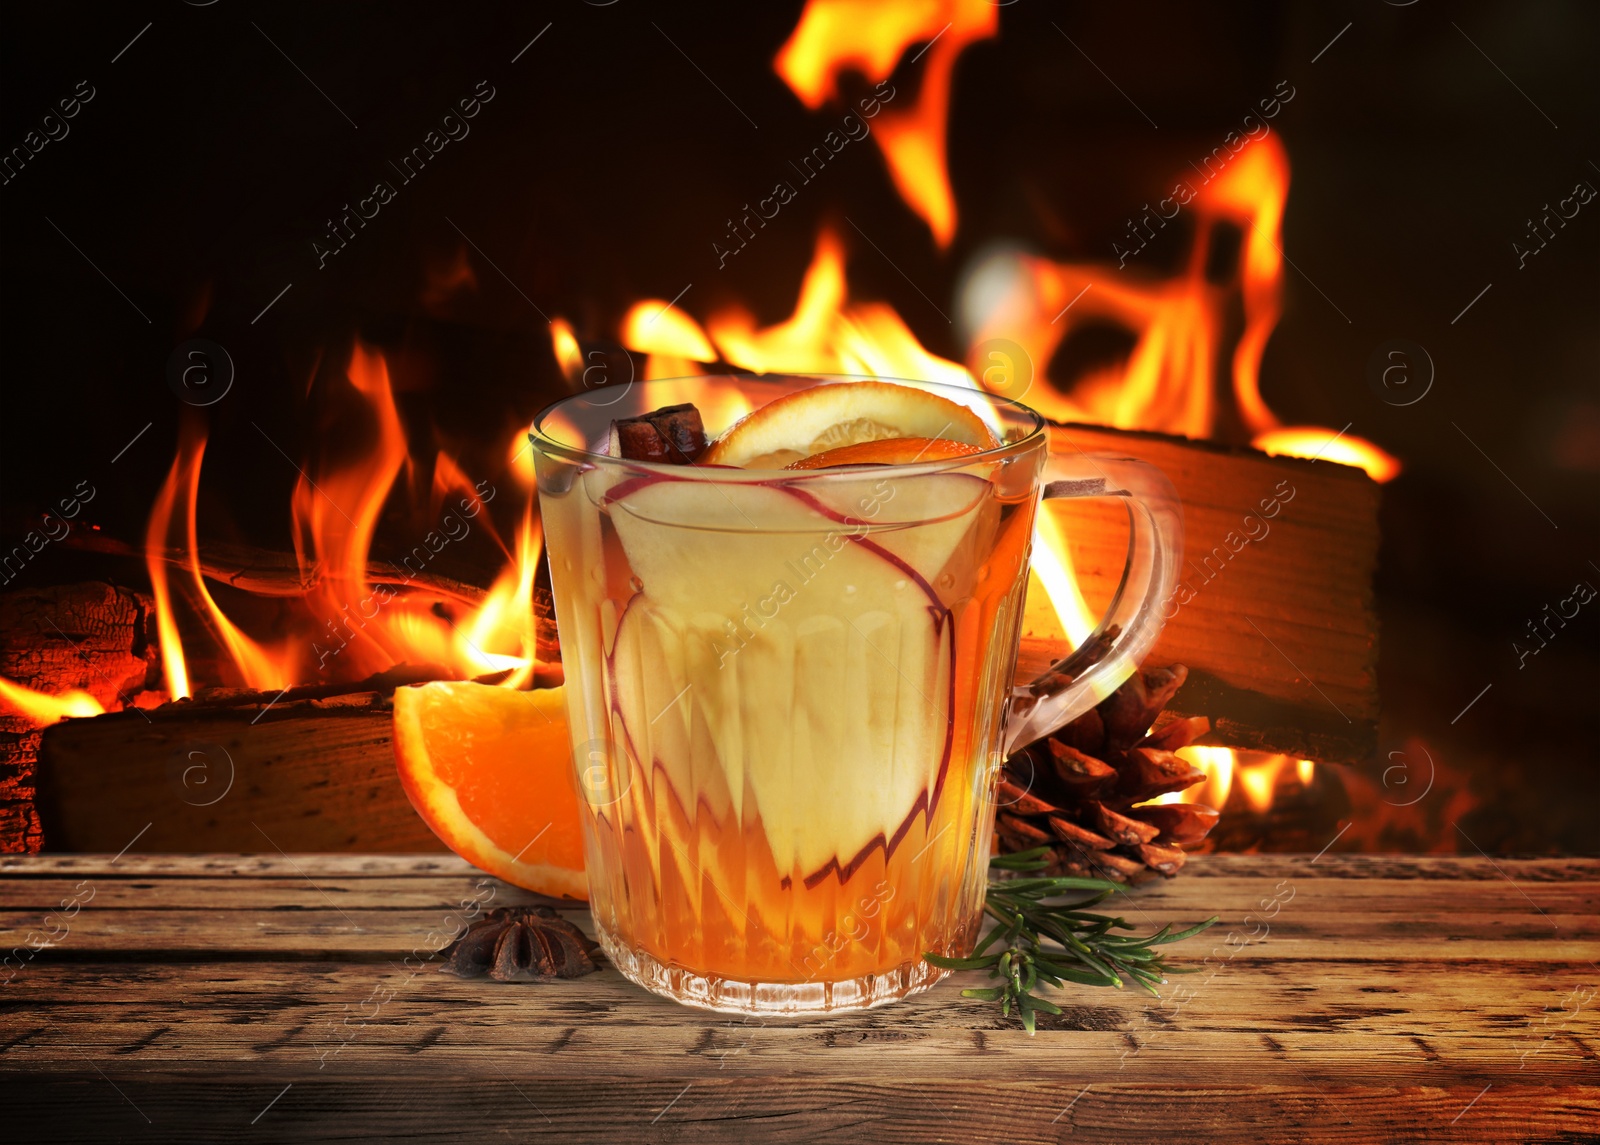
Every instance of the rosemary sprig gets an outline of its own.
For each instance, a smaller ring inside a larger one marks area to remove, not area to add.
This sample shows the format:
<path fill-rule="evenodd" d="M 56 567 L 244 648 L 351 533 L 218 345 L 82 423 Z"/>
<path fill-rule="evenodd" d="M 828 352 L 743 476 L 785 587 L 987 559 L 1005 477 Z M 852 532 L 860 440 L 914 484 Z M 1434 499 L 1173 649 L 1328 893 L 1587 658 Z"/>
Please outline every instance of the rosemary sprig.
<path fill-rule="evenodd" d="M 1193 972 L 1169 965 L 1158 947 L 1193 937 L 1218 922 L 1217 916 L 1175 933 L 1169 925 L 1144 938 L 1111 933 L 1136 929 L 1124 919 L 1085 911 L 1124 888 L 1110 881 L 1090 878 L 1034 876 L 989 880 L 984 911 L 996 921 L 969 958 L 951 958 L 930 953 L 923 955 L 934 966 L 954 970 L 986 969 L 999 986 L 963 989 L 962 996 L 999 1003 L 1005 1017 L 1015 1008 L 1030 1036 L 1035 1032 L 1037 1012 L 1061 1014 L 1060 1007 L 1033 993 L 1041 981 L 1057 988 L 1065 983 L 1122 988 L 1127 981 L 1154 996 L 1168 974 Z M 991 858 L 991 869 L 1020 875 L 1047 867 L 1048 847 Z M 1047 901 L 1086 893 L 1070 902 Z"/>

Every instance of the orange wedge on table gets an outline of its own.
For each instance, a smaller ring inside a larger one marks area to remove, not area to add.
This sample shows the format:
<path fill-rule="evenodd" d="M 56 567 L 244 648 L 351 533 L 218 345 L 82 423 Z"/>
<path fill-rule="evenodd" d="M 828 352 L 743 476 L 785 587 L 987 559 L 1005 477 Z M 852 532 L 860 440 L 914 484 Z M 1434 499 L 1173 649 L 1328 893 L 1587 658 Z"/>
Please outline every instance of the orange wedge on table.
<path fill-rule="evenodd" d="M 519 691 L 470 682 L 442 681 L 396 689 L 394 700 L 394 739 L 399 775 L 412 805 L 446 846 L 482 870 L 516 886 L 552 896 L 587 899 L 580 816 L 562 688 Z"/>
<path fill-rule="evenodd" d="M 878 381 L 822 384 L 787 394 L 763 406 L 728 429 L 701 457 L 699 464 L 779 469 L 840 448 L 891 441 L 917 440 L 919 445 L 930 439 L 973 447 L 973 452 L 994 448 L 998 442 L 976 412 L 939 395 L 909 386 Z"/>

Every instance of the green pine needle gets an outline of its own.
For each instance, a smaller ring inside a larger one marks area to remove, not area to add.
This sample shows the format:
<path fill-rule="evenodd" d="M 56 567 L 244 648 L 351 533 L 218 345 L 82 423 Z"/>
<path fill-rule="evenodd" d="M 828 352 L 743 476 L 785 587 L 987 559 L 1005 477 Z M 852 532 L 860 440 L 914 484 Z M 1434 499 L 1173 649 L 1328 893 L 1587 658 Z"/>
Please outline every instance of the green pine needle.
<path fill-rule="evenodd" d="M 953 970 L 989 970 L 989 978 L 1001 980 L 999 986 L 963 989 L 963 997 L 998 1003 L 1005 1017 L 1015 1009 L 1029 1035 L 1035 1032 L 1037 1013 L 1060 1014 L 1062 1009 L 1033 992 L 1041 982 L 1058 988 L 1066 983 L 1122 988 L 1127 981 L 1153 996 L 1167 974 L 1192 972 L 1167 965 L 1165 953 L 1154 948 L 1194 937 L 1219 921 L 1216 917 L 1174 933 L 1170 924 L 1145 937 L 1110 933 L 1135 929 L 1123 919 L 1084 911 L 1123 889 L 1117 883 L 1091 878 L 1026 876 L 1047 866 L 1048 848 L 1042 848 L 991 858 L 992 870 L 1022 873 L 1022 877 L 989 880 L 984 911 L 996 921 L 969 958 L 954 958 L 928 953 L 923 958 L 936 967 Z M 1046 902 L 1075 894 L 1075 902 Z"/>

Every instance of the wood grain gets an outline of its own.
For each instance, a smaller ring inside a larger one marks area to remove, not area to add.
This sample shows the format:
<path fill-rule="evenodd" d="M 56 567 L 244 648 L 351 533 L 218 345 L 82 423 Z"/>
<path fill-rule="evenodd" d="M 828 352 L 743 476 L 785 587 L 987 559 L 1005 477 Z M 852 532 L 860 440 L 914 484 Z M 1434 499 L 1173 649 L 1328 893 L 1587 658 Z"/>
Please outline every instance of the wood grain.
<path fill-rule="evenodd" d="M 1375 748 L 1377 714 L 1377 625 L 1373 589 L 1379 540 L 1378 515 L 1381 488 L 1360 469 L 1149 433 L 1077 425 L 1052 427 L 1052 451 L 1061 455 L 1100 454 L 1138 458 L 1160 467 L 1175 487 L 1185 511 L 1185 551 L 1179 583 L 1193 594 L 1178 597 L 1148 664 L 1185 663 L 1193 674 L 1172 707 L 1183 715 L 1208 715 L 1219 728 L 1218 742 L 1335 762 L 1358 762 Z M 1089 600 L 1107 600 L 1120 580 L 1126 557 L 1125 531 L 1100 527 L 1073 528 L 1066 518 L 1075 571 Z M 1059 647 L 1036 631 L 1024 638 L 1022 668 L 1035 674 Z"/>
<path fill-rule="evenodd" d="M 369 692 L 325 699 L 240 704 L 184 703 L 60 723 L 46 730 L 41 750 L 39 809 L 50 847 L 75 850 L 117 850 L 148 825 L 140 846 L 168 851 L 218 851 L 250 847 L 299 851 L 414 852 L 443 848 L 411 807 L 397 778 L 392 741 L 392 708 L 386 695 Z"/>
<path fill-rule="evenodd" d="M 43 855 L 0 858 L 0 938 L 8 951 L 47 930 L 65 931 L 21 966 L 0 994 L 0 1087 L 9 1129 L 54 1140 L 350 1140 L 556 1139 L 918 1141 L 1579 1141 L 1600 1123 L 1600 860 L 1237 856 L 1197 857 L 1179 880 L 1131 893 L 1121 913 L 1154 924 L 1221 914 L 1221 926 L 1176 951 L 1198 974 L 1174 979 L 1159 1002 L 1110 990 L 1071 990 L 1033 1039 L 987 1006 L 958 998 L 965 974 L 893 1007 L 820 1019 L 753 1020 L 684 1008 L 636 989 L 611 970 L 552 986 L 503 986 L 439 974 L 435 953 L 465 902 L 492 889 L 491 906 L 534 900 L 449 856 L 291 855 Z M 59 904 L 94 893 L 71 919 Z M 582 903 L 562 908 L 587 928 Z"/>

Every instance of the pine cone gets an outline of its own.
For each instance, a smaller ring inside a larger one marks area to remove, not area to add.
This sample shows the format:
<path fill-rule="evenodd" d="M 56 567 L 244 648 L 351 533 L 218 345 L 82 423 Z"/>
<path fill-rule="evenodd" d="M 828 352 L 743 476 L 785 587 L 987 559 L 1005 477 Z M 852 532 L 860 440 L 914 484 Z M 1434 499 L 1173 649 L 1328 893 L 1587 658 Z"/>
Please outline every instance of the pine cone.
<path fill-rule="evenodd" d="M 1218 820 L 1218 811 L 1196 804 L 1137 805 L 1160 795 L 1185 789 L 1205 779 L 1205 773 L 1174 753 L 1210 729 L 1206 717 L 1167 720 L 1157 732 L 1149 730 L 1187 676 L 1182 666 L 1136 672 L 1111 696 L 1054 735 L 1013 755 L 1007 762 L 998 788 L 994 853 L 1010 853 L 1045 846 L 1052 848 L 1046 875 L 1101 877 L 1119 882 L 1139 882 L 1157 873 L 1171 878 L 1186 862 L 1184 846 L 1201 842 Z"/>

